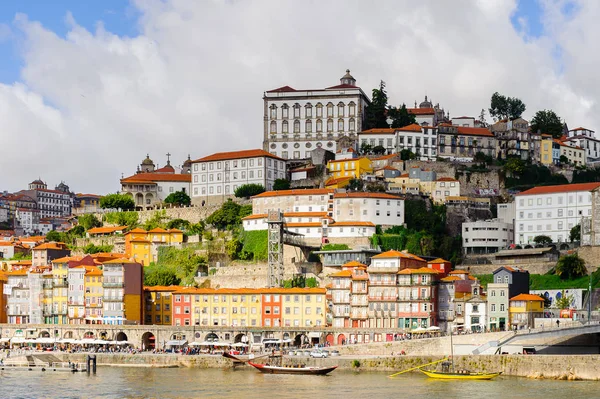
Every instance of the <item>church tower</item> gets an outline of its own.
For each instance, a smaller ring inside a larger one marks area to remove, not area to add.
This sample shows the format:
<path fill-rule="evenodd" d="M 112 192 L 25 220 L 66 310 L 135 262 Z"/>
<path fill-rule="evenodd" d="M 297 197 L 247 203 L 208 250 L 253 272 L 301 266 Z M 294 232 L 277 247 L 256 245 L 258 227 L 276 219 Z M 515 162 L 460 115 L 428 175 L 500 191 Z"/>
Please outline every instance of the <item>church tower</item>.
<path fill-rule="evenodd" d="M 154 172 L 155 168 L 155 165 L 153 161 L 149 158 L 149 154 L 147 154 L 147 157 L 142 161 L 140 171 L 142 173 L 150 173 Z"/>

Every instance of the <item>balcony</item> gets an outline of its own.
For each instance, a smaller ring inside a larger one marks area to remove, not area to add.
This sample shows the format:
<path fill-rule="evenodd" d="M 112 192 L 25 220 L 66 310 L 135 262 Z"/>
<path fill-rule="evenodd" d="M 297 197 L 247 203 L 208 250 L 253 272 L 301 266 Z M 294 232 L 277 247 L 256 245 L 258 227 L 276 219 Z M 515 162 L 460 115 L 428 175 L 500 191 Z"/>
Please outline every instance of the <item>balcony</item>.
<path fill-rule="evenodd" d="M 369 296 L 369 301 L 397 301 L 399 297 L 395 296 Z"/>
<path fill-rule="evenodd" d="M 71 306 L 84 306 L 85 304 L 86 303 L 82 300 L 70 300 L 69 302 L 68 300 L 68 305 Z"/>
<path fill-rule="evenodd" d="M 353 314 L 349 317 L 352 319 L 366 319 L 369 317 L 365 314 Z"/>
<path fill-rule="evenodd" d="M 123 296 L 105 296 L 102 298 L 103 302 L 123 302 L 124 299 Z"/>
<path fill-rule="evenodd" d="M 123 288 L 124 286 L 124 282 L 103 282 L 103 288 Z"/>
<path fill-rule="evenodd" d="M 53 283 L 53 288 L 66 287 L 68 286 L 68 282 L 66 278 L 62 279 L 53 279 L 52 285 Z"/>

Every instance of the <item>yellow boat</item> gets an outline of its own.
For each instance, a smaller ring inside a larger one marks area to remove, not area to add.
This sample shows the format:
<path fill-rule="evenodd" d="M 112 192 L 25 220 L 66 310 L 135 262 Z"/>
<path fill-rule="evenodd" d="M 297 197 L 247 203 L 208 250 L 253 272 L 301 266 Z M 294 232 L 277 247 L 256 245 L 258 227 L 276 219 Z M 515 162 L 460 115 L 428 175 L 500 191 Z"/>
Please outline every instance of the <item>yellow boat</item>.
<path fill-rule="evenodd" d="M 455 379 L 466 380 L 490 380 L 500 375 L 502 372 L 484 373 L 474 373 L 470 372 L 458 373 L 447 372 L 427 371 L 420 368 L 418 369 L 426 375 L 431 378 L 440 379 Z"/>

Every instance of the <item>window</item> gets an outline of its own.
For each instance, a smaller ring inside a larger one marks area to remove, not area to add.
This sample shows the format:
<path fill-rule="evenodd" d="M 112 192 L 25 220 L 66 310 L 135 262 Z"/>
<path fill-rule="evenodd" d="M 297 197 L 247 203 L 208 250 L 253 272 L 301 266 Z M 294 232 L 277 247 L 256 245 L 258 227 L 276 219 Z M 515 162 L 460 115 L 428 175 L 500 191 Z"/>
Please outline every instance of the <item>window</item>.
<path fill-rule="evenodd" d="M 282 124 L 282 133 L 287 134 L 288 132 L 288 122 L 284 120 Z"/>
<path fill-rule="evenodd" d="M 307 133 L 311 133 L 312 131 L 312 122 L 311 120 L 307 120 L 305 123 L 305 132 Z"/>

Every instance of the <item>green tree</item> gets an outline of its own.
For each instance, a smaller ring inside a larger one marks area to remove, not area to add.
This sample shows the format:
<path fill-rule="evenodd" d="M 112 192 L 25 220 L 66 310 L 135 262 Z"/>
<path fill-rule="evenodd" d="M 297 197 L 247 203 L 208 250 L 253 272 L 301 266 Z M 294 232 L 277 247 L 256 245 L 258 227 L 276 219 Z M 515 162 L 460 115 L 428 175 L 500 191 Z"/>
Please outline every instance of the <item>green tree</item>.
<path fill-rule="evenodd" d="M 85 228 L 79 224 L 68 231 L 68 234 L 73 237 L 83 237 L 85 234 Z"/>
<path fill-rule="evenodd" d="M 415 115 L 409 113 L 404 103 L 400 108 L 390 107 L 387 114 L 389 118 L 393 120 L 391 127 L 394 128 L 401 128 L 416 123 Z"/>
<path fill-rule="evenodd" d="M 190 229 L 191 223 L 187 220 L 183 220 L 185 219 L 177 218 L 179 219 L 174 219 L 168 222 L 166 226 L 169 229 L 179 229 L 184 231 L 188 231 Z"/>
<path fill-rule="evenodd" d="M 180 285 L 181 279 L 177 275 L 174 270 L 166 268 L 160 268 L 156 267 L 145 273 L 144 280 L 144 285 L 149 286 L 163 286 Z"/>
<path fill-rule="evenodd" d="M 191 235 L 198 235 L 199 239 L 201 237 L 203 233 L 205 228 L 204 221 L 200 221 L 200 222 L 195 224 L 191 224 L 187 230 L 187 232 Z"/>
<path fill-rule="evenodd" d="M 496 92 L 492 96 L 489 111 L 490 116 L 499 120 L 506 119 L 514 120 L 521 117 L 526 108 L 525 104 L 518 98 L 507 97 Z"/>
<path fill-rule="evenodd" d="M 361 154 L 366 155 L 371 153 L 373 149 L 373 146 L 369 145 L 367 142 L 363 142 L 361 145 L 360 150 Z"/>
<path fill-rule="evenodd" d="M 241 251 L 243 247 L 243 243 L 236 237 L 235 237 L 226 243 L 226 252 L 230 259 L 232 260 L 239 259 L 239 254 Z"/>
<path fill-rule="evenodd" d="M 129 211 L 135 208 L 134 200 L 131 196 L 123 194 L 110 194 L 105 196 L 100 199 L 100 207 L 104 209 L 119 209 L 123 211 Z"/>
<path fill-rule="evenodd" d="M 530 130 L 535 133 L 540 132 L 546 134 L 551 134 L 555 138 L 560 138 L 563 134 L 563 122 L 559 116 L 555 112 L 551 110 L 541 110 L 536 112 L 536 113 L 530 122 Z"/>
<path fill-rule="evenodd" d="M 405 161 L 408 160 L 412 160 L 416 158 L 416 156 L 411 150 L 407 149 L 404 149 L 400 151 L 400 156 L 401 160 Z"/>
<path fill-rule="evenodd" d="M 282 190 L 286 190 L 290 189 L 290 182 L 289 180 L 280 178 L 275 180 L 273 186 L 273 190 L 276 191 Z"/>
<path fill-rule="evenodd" d="M 54 230 L 52 230 L 46 234 L 46 239 L 47 241 L 51 241 L 60 242 L 62 237 L 60 233 Z"/>
<path fill-rule="evenodd" d="M 92 228 L 98 227 L 102 227 L 102 222 L 96 218 L 97 217 L 93 214 L 86 214 L 78 217 L 78 224 L 83 227 L 86 231 Z"/>
<path fill-rule="evenodd" d="M 107 253 L 112 252 L 113 248 L 113 245 L 95 245 L 91 243 L 83 247 L 83 252 L 86 254 Z"/>
<path fill-rule="evenodd" d="M 570 233 L 569 237 L 571 243 L 572 242 L 580 241 L 581 237 L 581 225 L 579 224 L 575 226 L 570 230 Z"/>
<path fill-rule="evenodd" d="M 328 244 L 322 245 L 321 250 L 322 251 L 333 251 L 348 250 L 352 249 L 346 244 L 334 244 L 330 243 Z"/>
<path fill-rule="evenodd" d="M 568 280 L 583 276 L 587 274 L 587 269 L 585 265 L 585 261 L 576 254 L 561 256 L 557 263 L 555 270 L 556 275 L 560 276 L 560 278 L 564 280 Z"/>
<path fill-rule="evenodd" d="M 229 199 L 221 206 L 221 208 L 214 212 L 206 219 L 206 223 L 210 224 L 216 228 L 221 230 L 230 229 L 241 224 L 241 218 L 240 216 L 241 206 Z"/>
<path fill-rule="evenodd" d="M 359 179 L 354 178 L 352 179 L 351 179 L 346 187 L 347 192 L 348 191 L 362 191 L 364 186 L 364 182 L 363 181 Z"/>
<path fill-rule="evenodd" d="M 252 183 L 254 184 L 245 184 L 240 186 L 236 189 L 234 193 L 236 197 L 241 198 L 248 198 L 259 194 L 265 192 L 265 188 L 261 185 Z"/>
<path fill-rule="evenodd" d="M 111 212 L 103 215 L 103 220 L 108 223 L 122 226 L 123 225 L 133 228 L 138 225 L 138 213 L 135 211 L 128 211 L 126 212 Z"/>
<path fill-rule="evenodd" d="M 384 146 L 379 145 L 377 146 L 376 146 L 372 149 L 372 153 L 376 155 L 381 155 L 385 154 L 386 150 Z"/>
<path fill-rule="evenodd" d="M 568 157 L 564 155 L 561 155 L 559 159 L 560 164 L 568 165 L 570 163 Z"/>
<path fill-rule="evenodd" d="M 525 170 L 526 166 L 524 161 L 519 158 L 514 157 L 510 157 L 507 161 L 504 166 L 504 170 L 509 173 L 513 176 L 520 176 Z"/>
<path fill-rule="evenodd" d="M 164 202 L 167 204 L 171 204 L 177 206 L 189 206 L 191 203 L 191 198 L 183 191 L 178 191 L 170 194 L 165 198 Z"/>
<path fill-rule="evenodd" d="M 157 228 L 167 228 L 166 222 L 168 218 L 166 214 L 166 210 L 155 211 L 154 213 L 151 218 L 150 218 L 143 224 L 143 228 L 148 231 Z"/>
<path fill-rule="evenodd" d="M 561 292 L 561 297 L 556 300 L 556 307 L 560 309 L 569 309 L 571 306 L 573 302 L 573 295 L 568 295 L 566 294 L 564 288 Z"/>
<path fill-rule="evenodd" d="M 539 236 L 535 236 L 533 240 L 536 244 L 547 245 L 549 245 L 553 243 L 552 238 L 546 235 L 537 235 Z"/>
<path fill-rule="evenodd" d="M 365 130 L 373 128 L 388 128 L 387 117 L 387 108 L 388 98 L 385 89 L 385 81 L 380 81 L 379 89 L 373 89 L 372 94 L 372 99 L 371 104 L 366 108 Z"/>

